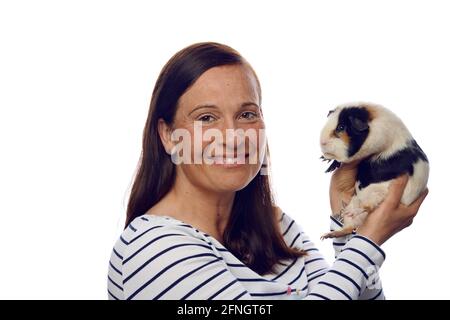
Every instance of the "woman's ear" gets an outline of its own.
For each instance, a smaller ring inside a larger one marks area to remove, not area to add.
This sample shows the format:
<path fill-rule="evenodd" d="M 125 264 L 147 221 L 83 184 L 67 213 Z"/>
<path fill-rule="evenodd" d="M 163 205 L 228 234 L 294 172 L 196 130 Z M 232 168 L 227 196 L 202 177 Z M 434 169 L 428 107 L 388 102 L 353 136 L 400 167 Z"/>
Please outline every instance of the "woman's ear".
<path fill-rule="evenodd" d="M 171 154 L 171 151 L 173 147 L 173 143 L 171 139 L 172 129 L 161 117 L 158 121 L 158 133 L 165 150 L 167 154 Z"/>

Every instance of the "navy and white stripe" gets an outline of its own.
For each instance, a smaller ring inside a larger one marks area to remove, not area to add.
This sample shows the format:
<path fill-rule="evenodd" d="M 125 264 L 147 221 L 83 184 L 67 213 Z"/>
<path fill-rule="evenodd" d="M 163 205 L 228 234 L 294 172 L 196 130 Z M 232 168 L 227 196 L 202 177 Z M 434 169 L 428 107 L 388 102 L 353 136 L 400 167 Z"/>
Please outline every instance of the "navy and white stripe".
<path fill-rule="evenodd" d="M 260 275 L 247 267 L 214 238 L 179 220 L 166 216 L 147 215 L 136 218 L 123 232 L 114 246 L 109 263 L 108 282 L 108 297 L 113 300 L 146 299 L 286 299 L 384 299 L 382 289 L 367 289 L 366 284 L 373 279 L 373 270 L 379 268 L 384 260 L 384 252 L 370 240 L 357 234 L 333 240 L 337 259 L 331 267 L 298 224 L 284 212 L 279 222 L 286 244 L 306 250 L 308 255 L 297 259 L 282 261 L 276 267 L 276 273 Z M 340 222 L 331 219 L 331 229 L 341 228 Z M 289 294 L 289 288 L 294 292 L 299 294 Z"/>

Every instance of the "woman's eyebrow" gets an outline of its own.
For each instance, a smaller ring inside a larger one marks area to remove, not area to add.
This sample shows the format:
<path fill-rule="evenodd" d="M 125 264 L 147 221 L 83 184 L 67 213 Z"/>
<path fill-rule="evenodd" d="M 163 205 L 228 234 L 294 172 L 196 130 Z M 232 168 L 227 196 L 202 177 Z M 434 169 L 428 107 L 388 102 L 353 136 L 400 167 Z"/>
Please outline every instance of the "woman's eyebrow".
<path fill-rule="evenodd" d="M 241 104 L 241 108 L 242 108 L 252 105 L 258 108 L 260 108 L 260 107 L 257 103 L 253 102 L 245 102 Z"/>
<path fill-rule="evenodd" d="M 204 105 L 199 105 L 197 106 L 187 114 L 190 115 L 193 113 L 193 112 L 203 108 L 210 108 L 217 109 L 219 108 L 215 105 L 211 104 L 202 104 Z"/>

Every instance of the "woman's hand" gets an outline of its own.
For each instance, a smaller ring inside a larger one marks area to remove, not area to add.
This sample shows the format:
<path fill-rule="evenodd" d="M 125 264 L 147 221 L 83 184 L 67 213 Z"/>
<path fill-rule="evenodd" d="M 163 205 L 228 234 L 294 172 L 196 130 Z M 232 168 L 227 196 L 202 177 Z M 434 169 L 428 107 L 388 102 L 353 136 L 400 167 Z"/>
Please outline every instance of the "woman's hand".
<path fill-rule="evenodd" d="M 353 163 L 342 164 L 338 169 L 333 172 L 330 183 L 330 190 L 329 188 L 331 210 L 333 215 L 337 215 L 345 205 L 349 203 L 350 200 L 354 194 L 354 189 L 356 180 L 357 168 L 358 162 L 351 162 Z"/>
<path fill-rule="evenodd" d="M 408 206 L 406 206 L 400 203 L 403 192 L 408 180 L 408 175 L 404 175 L 392 181 L 390 185 L 388 195 L 378 208 L 369 214 L 362 226 L 357 229 L 357 233 L 370 239 L 379 245 L 383 244 L 387 240 L 395 234 L 405 228 L 411 225 L 423 201 L 429 192 L 427 188 L 413 203 Z"/>
<path fill-rule="evenodd" d="M 386 199 L 381 203 L 379 207 L 369 214 L 362 226 L 357 229 L 357 233 L 370 239 L 379 245 L 383 243 L 399 231 L 412 224 L 413 220 L 417 213 L 421 204 L 429 192 L 427 188 L 418 198 L 418 199 L 408 206 L 403 205 L 400 203 L 403 192 L 408 180 L 408 176 L 404 175 L 392 181 Z M 338 214 L 345 205 L 349 203 L 354 193 L 354 189 L 356 178 L 358 161 L 353 163 L 343 164 L 333 174 L 330 183 L 330 204 L 333 215 Z"/>

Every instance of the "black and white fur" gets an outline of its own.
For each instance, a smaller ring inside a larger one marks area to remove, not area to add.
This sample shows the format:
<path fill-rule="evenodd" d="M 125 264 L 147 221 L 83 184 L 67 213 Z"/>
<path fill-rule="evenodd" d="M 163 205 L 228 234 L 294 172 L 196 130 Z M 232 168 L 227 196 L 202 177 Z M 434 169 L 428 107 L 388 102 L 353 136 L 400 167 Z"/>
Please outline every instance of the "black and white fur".
<path fill-rule="evenodd" d="M 338 213 L 332 213 L 335 217 L 342 221 L 344 225 L 342 229 L 325 234 L 322 238 L 340 237 L 352 233 L 352 231 L 363 223 L 368 214 L 372 211 L 383 201 L 387 194 L 390 182 L 395 178 L 407 173 L 409 178 L 400 202 L 408 206 L 423 192 L 427 184 L 429 172 L 429 165 L 427 157 L 401 120 L 391 111 L 379 105 L 368 103 L 353 103 L 340 106 L 330 112 L 326 123 L 321 133 L 321 138 L 322 159 L 333 161 L 327 172 L 332 171 L 339 167 L 340 163 L 347 163 L 359 160 L 355 188 L 355 194 L 349 203 Z"/>

